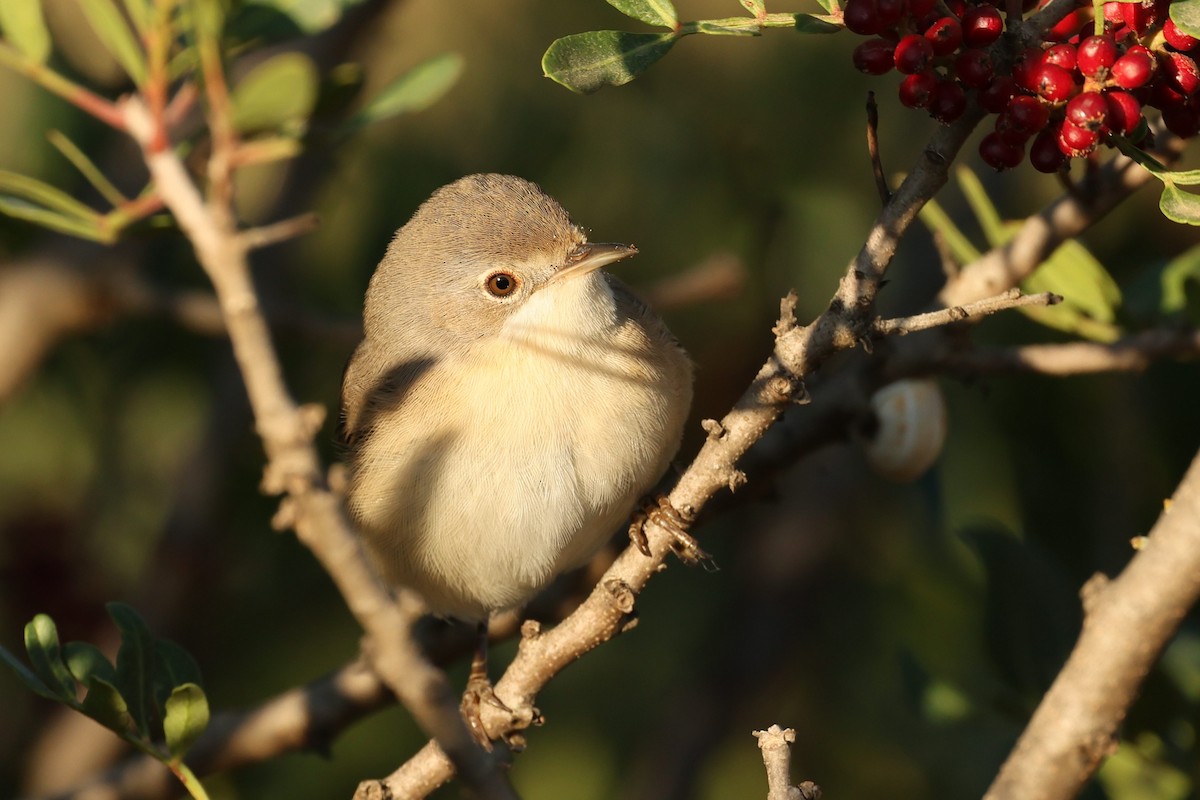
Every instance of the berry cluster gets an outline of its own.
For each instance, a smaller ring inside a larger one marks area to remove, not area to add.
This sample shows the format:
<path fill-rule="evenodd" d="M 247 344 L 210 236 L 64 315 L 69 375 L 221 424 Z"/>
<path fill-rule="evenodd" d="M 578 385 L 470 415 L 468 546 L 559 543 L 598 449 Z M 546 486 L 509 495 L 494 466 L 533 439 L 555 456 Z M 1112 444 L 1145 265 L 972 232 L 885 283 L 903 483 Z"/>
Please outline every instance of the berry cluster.
<path fill-rule="evenodd" d="M 1145 106 L 1160 109 L 1165 127 L 1185 139 L 1200 133 L 1200 42 L 1178 28 L 1168 15 L 1170 0 L 1104 4 L 1104 33 L 1097 35 L 1090 2 L 1072 11 L 1048 32 L 1041 44 L 1013 57 L 1001 47 L 993 47 L 1006 28 L 1001 11 L 988 0 L 944 0 L 846 0 L 843 23 L 853 32 L 872 37 L 854 49 L 854 65 L 865 74 L 882 75 L 894 69 L 903 75 L 898 96 L 903 105 L 924 110 L 946 125 L 965 113 L 968 92 L 974 92 L 980 107 L 996 116 L 993 130 L 980 143 L 981 158 L 999 171 L 1017 166 L 1027 157 L 1037 170 L 1054 173 L 1071 158 L 1087 156 L 1111 134 L 1137 135 Z M 1024 11 L 1032 10 L 1038 0 L 1026 0 Z"/>

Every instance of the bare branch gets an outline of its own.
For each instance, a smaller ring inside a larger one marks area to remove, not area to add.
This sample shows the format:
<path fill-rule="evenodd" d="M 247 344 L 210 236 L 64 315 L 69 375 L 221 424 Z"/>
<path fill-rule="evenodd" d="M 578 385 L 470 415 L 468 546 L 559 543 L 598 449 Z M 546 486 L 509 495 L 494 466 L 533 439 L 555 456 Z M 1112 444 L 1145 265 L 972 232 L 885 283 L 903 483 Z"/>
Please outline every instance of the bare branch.
<path fill-rule="evenodd" d="M 319 221 L 316 213 L 307 213 L 264 226 L 243 231 L 239 235 L 242 247 L 247 251 L 264 248 L 305 234 L 314 230 L 318 227 Z"/>
<path fill-rule="evenodd" d="M 1060 800 L 1076 796 L 1106 756 L 1116 749 L 1116 733 L 1142 682 L 1187 612 L 1200 599 L 1200 454 L 1195 459 L 1139 551 L 1116 580 L 1093 579 L 1083 589 L 1085 617 L 1082 636 L 987 793 L 984 800 Z"/>
<path fill-rule="evenodd" d="M 1047 292 L 1025 296 L 1019 289 L 1014 288 L 993 297 L 960 306 L 955 306 L 912 316 L 887 320 L 879 319 L 871 325 L 871 335 L 876 336 L 902 335 L 963 321 L 976 319 L 1005 310 L 1026 306 L 1051 306 L 1062 302 L 1062 296 Z"/>
<path fill-rule="evenodd" d="M 1030 345 L 1013 348 L 974 349 L 931 359 L 919 372 L 950 370 L 964 374 L 978 374 L 1012 372 L 1030 372 L 1048 375 L 1065 376 L 1118 371 L 1143 371 L 1157 361 L 1165 359 L 1200 359 L 1200 331 L 1192 329 L 1174 330 L 1155 329 L 1138 333 L 1112 343 L 1086 342 Z"/>
<path fill-rule="evenodd" d="M 820 800 L 822 794 L 820 788 L 809 780 L 797 786 L 791 785 L 790 768 L 791 745 L 795 740 L 795 731 L 791 728 L 781 729 L 776 723 L 766 730 L 752 732 L 758 741 L 767 775 L 768 783 L 767 800 Z"/>
<path fill-rule="evenodd" d="M 891 192 L 881 161 L 879 151 L 878 128 L 879 117 L 874 92 L 868 92 L 866 106 L 867 124 L 866 133 L 868 153 L 877 190 L 882 205 L 886 205 L 891 197 Z"/>

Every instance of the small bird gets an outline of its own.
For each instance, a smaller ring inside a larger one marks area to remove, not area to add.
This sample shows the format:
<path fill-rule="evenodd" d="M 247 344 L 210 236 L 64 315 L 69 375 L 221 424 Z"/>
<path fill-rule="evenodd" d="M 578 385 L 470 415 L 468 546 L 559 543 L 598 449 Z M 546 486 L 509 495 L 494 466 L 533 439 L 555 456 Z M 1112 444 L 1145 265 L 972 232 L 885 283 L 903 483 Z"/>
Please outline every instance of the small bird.
<path fill-rule="evenodd" d="M 491 612 L 520 607 L 558 574 L 583 564 L 606 541 L 663 474 L 678 447 L 692 397 L 692 364 L 663 322 L 620 281 L 599 269 L 638 252 L 632 245 L 591 243 L 562 207 L 534 183 L 510 175 L 470 175 L 435 191 L 395 236 L 371 280 L 365 296 L 364 337 L 348 363 L 342 387 L 342 434 L 348 461 L 347 507 L 383 580 L 419 591 L 434 614 L 482 623 Z"/>

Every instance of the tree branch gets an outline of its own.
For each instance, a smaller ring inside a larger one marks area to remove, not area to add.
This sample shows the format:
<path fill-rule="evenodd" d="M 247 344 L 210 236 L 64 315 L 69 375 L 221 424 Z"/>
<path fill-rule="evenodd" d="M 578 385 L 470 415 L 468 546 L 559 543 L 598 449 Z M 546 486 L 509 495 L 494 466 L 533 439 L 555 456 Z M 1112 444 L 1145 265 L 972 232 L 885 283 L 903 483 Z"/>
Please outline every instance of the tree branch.
<path fill-rule="evenodd" d="M 1151 531 L 1146 542 L 1117 579 L 1110 581 L 1097 575 L 1083 587 L 1085 617 L 1083 631 L 1073 651 L 987 793 L 984 800 L 1059 800 L 1076 796 L 1106 756 L 1116 748 L 1116 733 L 1142 682 L 1189 609 L 1200 597 L 1200 458 L 1198 454 Z"/>
<path fill-rule="evenodd" d="M 768 782 L 767 800 L 820 800 L 822 793 L 819 786 L 807 780 L 798 786 L 791 785 L 790 772 L 791 745 L 795 740 L 795 732 L 792 728 L 782 729 L 776 724 L 772 724 L 767 730 L 753 732 L 761 751 Z"/>
<path fill-rule="evenodd" d="M 873 336 L 903 335 L 966 320 L 973 320 L 1004 310 L 1026 306 L 1051 306 L 1062 302 L 1062 296 L 1047 292 L 1025 296 L 1019 289 L 1014 288 L 996 296 L 960 306 L 955 306 L 908 317 L 875 320 L 870 329 Z"/>

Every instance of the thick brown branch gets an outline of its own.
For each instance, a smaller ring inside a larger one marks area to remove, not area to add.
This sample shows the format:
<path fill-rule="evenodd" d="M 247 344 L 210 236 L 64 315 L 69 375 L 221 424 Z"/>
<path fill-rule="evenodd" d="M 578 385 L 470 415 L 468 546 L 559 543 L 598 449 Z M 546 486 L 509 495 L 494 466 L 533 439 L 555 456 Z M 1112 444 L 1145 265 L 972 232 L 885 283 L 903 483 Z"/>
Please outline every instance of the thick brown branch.
<path fill-rule="evenodd" d="M 988 792 L 984 800 L 1059 800 L 1076 796 L 1101 763 L 1116 747 L 1116 732 L 1145 677 L 1186 614 L 1200 596 L 1200 459 L 1198 455 L 1148 536 L 1147 541 L 1118 578 L 1110 582 L 1093 579 L 1084 589 L 1085 618 L 1083 631 L 1071 656 L 1051 687 Z"/>

